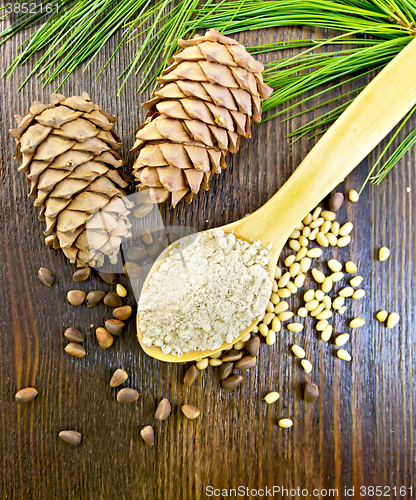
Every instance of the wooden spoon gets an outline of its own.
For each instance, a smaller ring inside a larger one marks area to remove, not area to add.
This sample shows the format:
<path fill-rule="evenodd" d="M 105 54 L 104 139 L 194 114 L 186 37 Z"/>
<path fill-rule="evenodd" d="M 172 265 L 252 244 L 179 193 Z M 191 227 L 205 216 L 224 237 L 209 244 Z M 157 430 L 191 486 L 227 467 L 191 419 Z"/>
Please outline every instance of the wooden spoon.
<path fill-rule="evenodd" d="M 221 227 L 226 232 L 233 230 L 237 237 L 251 242 L 256 239 L 260 240 L 265 249 L 272 241 L 271 257 L 268 267 L 269 275 L 273 278 L 280 252 L 296 225 L 356 167 L 410 110 L 416 103 L 416 38 L 393 59 L 361 93 L 318 142 L 285 184 L 272 198 L 256 211 L 243 219 Z M 218 351 L 230 348 L 230 344 L 224 344 L 214 351 L 194 351 L 178 356 L 163 354 L 161 349 L 155 346 L 148 347 L 143 345 L 139 314 L 137 318 L 138 339 L 144 351 L 152 357 L 169 362 L 187 362 L 211 355 Z M 169 247 L 161 255 L 151 269 L 144 283 L 142 293 L 147 289 L 152 275 L 166 259 Z M 233 344 L 246 335 L 257 324 L 256 320 L 233 340 Z"/>

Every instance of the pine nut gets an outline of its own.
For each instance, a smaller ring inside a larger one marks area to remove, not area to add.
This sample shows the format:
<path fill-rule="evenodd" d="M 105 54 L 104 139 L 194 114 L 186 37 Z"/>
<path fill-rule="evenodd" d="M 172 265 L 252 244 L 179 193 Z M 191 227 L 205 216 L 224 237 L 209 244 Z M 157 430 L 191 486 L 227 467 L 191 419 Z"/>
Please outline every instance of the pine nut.
<path fill-rule="evenodd" d="M 349 340 L 350 336 L 348 333 L 344 333 L 337 336 L 335 340 L 335 344 L 340 347 L 347 343 Z"/>
<path fill-rule="evenodd" d="M 394 326 L 396 326 L 400 319 L 400 315 L 394 312 L 392 313 L 390 313 L 387 319 L 387 328 L 394 328 Z"/>
<path fill-rule="evenodd" d="M 334 236 L 338 236 L 339 234 L 340 225 L 339 222 L 336 221 L 332 223 L 331 228 L 331 232 Z"/>
<path fill-rule="evenodd" d="M 267 312 L 264 317 L 262 321 L 265 325 L 269 325 L 270 324 L 272 320 L 275 316 L 274 312 Z"/>
<path fill-rule="evenodd" d="M 291 349 L 292 349 L 293 354 L 300 359 L 305 358 L 306 354 L 303 348 L 296 344 L 294 344 Z"/>
<path fill-rule="evenodd" d="M 330 310 L 332 306 L 332 300 L 330 296 L 327 295 L 326 294 L 322 300 L 322 302 L 326 310 Z"/>
<path fill-rule="evenodd" d="M 289 304 L 285 301 L 281 301 L 276 305 L 274 310 L 275 314 L 278 314 L 288 310 L 289 306 Z"/>
<path fill-rule="evenodd" d="M 291 295 L 291 291 L 286 288 L 281 288 L 283 289 L 279 289 L 277 293 L 278 293 L 279 297 L 283 299 L 284 298 L 289 298 Z"/>
<path fill-rule="evenodd" d="M 347 309 L 345 305 L 341 307 L 338 311 L 339 314 L 343 315 L 346 311 L 346 309 Z"/>
<path fill-rule="evenodd" d="M 336 216 L 336 215 L 334 212 L 325 210 L 321 212 L 321 216 L 323 217 L 325 221 L 331 221 L 331 222 L 335 220 Z"/>
<path fill-rule="evenodd" d="M 287 325 L 287 328 L 289 331 L 297 333 L 303 330 L 303 325 L 299 323 L 295 322 Z"/>
<path fill-rule="evenodd" d="M 307 257 L 304 257 L 300 262 L 300 270 L 304 273 L 306 273 L 309 269 L 311 265 L 311 258 Z M 303 248 L 305 248 L 304 246 Z"/>
<path fill-rule="evenodd" d="M 381 247 L 379 251 L 379 255 L 378 256 L 380 261 L 384 261 L 388 259 L 390 255 L 390 250 L 386 247 Z"/>
<path fill-rule="evenodd" d="M 292 278 L 296 276 L 299 273 L 300 269 L 300 264 L 297 262 L 295 262 L 290 266 L 289 273 Z"/>
<path fill-rule="evenodd" d="M 325 276 L 322 272 L 315 268 L 314 267 L 311 271 L 313 277 L 317 283 L 323 283 L 324 279 L 325 281 Z"/>
<path fill-rule="evenodd" d="M 305 274 L 301 274 L 297 276 L 294 281 L 294 285 L 298 288 L 302 288 L 304 286 L 305 278 L 306 278 Z"/>
<path fill-rule="evenodd" d="M 339 231 L 339 235 L 342 236 L 346 236 L 350 234 L 353 228 L 353 224 L 351 222 L 347 222 L 340 227 Z"/>
<path fill-rule="evenodd" d="M 349 235 L 345 236 L 344 236 L 338 239 L 337 244 L 338 247 L 343 248 L 341 247 L 345 247 L 350 244 L 351 239 Z"/>
<path fill-rule="evenodd" d="M 314 300 L 315 296 L 315 291 L 312 289 L 311 289 L 304 293 L 304 295 L 303 298 L 305 302 L 309 302 L 313 300 Z"/>
<path fill-rule="evenodd" d="M 321 290 L 316 290 L 315 292 L 315 296 L 316 300 L 318 300 L 320 302 L 323 300 L 324 296 L 324 292 Z"/>
<path fill-rule="evenodd" d="M 376 316 L 377 320 L 381 321 L 379 322 L 383 322 L 387 319 L 388 315 L 388 312 L 384 310 L 382 310 L 378 312 Z"/>
<path fill-rule="evenodd" d="M 275 293 L 278 291 L 278 287 L 277 282 L 274 278 L 272 285 L 272 292 L 276 292 Z"/>
<path fill-rule="evenodd" d="M 249 333 L 247 334 L 243 337 L 242 337 L 241 341 L 246 342 L 251 338 L 251 334 Z M 222 351 L 221 351 L 218 353 L 215 354 L 220 354 L 220 356 L 216 356 L 216 357 L 220 357 L 222 355 Z M 210 356 L 212 358 L 213 356 L 214 355 Z"/>
<path fill-rule="evenodd" d="M 270 392 L 264 397 L 264 401 L 268 404 L 271 404 L 275 402 L 279 399 L 280 396 L 278 392 Z"/>
<path fill-rule="evenodd" d="M 362 282 L 363 281 L 363 277 L 361 276 L 356 276 L 350 280 L 350 285 L 354 287 L 355 287 L 359 286 Z"/>
<path fill-rule="evenodd" d="M 291 273 L 287 272 L 286 273 L 282 275 L 278 282 L 278 288 L 285 288 L 286 286 L 286 285 L 290 279 L 290 274 Z"/>
<path fill-rule="evenodd" d="M 206 369 L 207 368 L 209 363 L 209 359 L 208 358 L 204 358 L 196 363 L 196 367 L 200 370 Z"/>
<path fill-rule="evenodd" d="M 295 229 L 299 230 L 299 231 L 303 230 L 304 226 L 305 227 L 302 221 L 300 222 L 299 222 Z"/>
<path fill-rule="evenodd" d="M 297 292 L 297 288 L 292 281 L 289 281 L 286 286 L 287 289 L 293 294 L 295 294 Z"/>
<path fill-rule="evenodd" d="M 218 366 L 222 365 L 223 362 L 221 360 L 217 359 L 210 359 L 209 363 L 210 365 L 216 367 L 214 366 Z"/>
<path fill-rule="evenodd" d="M 350 201 L 356 203 L 354 202 L 358 202 L 359 198 L 359 196 L 358 192 L 354 190 L 350 190 L 348 194 L 349 198 Z"/>
<path fill-rule="evenodd" d="M 316 316 L 316 319 L 320 320 L 324 320 L 328 319 L 332 317 L 332 311 L 328 310 L 324 310 Z"/>
<path fill-rule="evenodd" d="M 308 238 L 308 236 L 309 236 L 311 232 L 311 228 L 308 226 L 304 228 L 302 232 L 302 236 L 306 238 Z"/>
<path fill-rule="evenodd" d="M 351 287 L 345 287 L 339 291 L 339 296 L 344 297 L 350 297 L 353 295 L 354 291 L 355 290 Z"/>
<path fill-rule="evenodd" d="M 259 329 L 258 331 L 258 326 L 257 325 L 255 326 L 251 329 L 252 334 L 253 333 L 258 333 Z"/>
<path fill-rule="evenodd" d="M 352 296 L 352 299 L 357 300 L 358 300 L 364 297 L 365 293 L 366 292 L 362 289 L 359 289 L 355 291 Z"/>
<path fill-rule="evenodd" d="M 326 220 L 325 221 L 320 227 L 320 232 L 326 235 L 329 231 L 331 227 L 331 222 Z"/>
<path fill-rule="evenodd" d="M 290 319 L 294 316 L 293 312 L 289 311 L 284 311 L 286 312 L 281 312 L 278 317 L 278 318 L 281 322 L 286 321 Z"/>
<path fill-rule="evenodd" d="M 301 261 L 305 256 L 306 258 L 307 252 L 307 248 L 305 247 L 301 247 L 301 249 L 297 252 L 296 257 L 296 261 Z"/>
<path fill-rule="evenodd" d="M 319 245 L 326 248 L 329 244 L 328 240 L 324 234 L 320 232 L 318 232 L 316 236 L 316 240 Z"/>
<path fill-rule="evenodd" d="M 301 246 L 299 242 L 299 241 L 292 239 L 289 242 L 289 247 L 295 251 L 298 252 Z"/>
<path fill-rule="evenodd" d="M 344 199 L 344 195 L 340 192 L 336 192 L 331 195 L 329 201 L 329 207 L 331 211 L 336 212 L 339 210 L 343 203 Z"/>
<path fill-rule="evenodd" d="M 307 374 L 311 373 L 312 369 L 312 365 L 310 361 L 305 359 L 302 359 L 301 364 Z"/>
<path fill-rule="evenodd" d="M 260 334 L 264 337 L 266 337 L 268 332 L 268 327 L 263 323 L 262 322 L 259 326 L 259 330 Z"/>
<path fill-rule="evenodd" d="M 295 261 L 296 258 L 295 255 L 292 254 L 287 257 L 286 258 L 284 262 L 284 263 L 286 267 L 290 267 Z"/>
<path fill-rule="evenodd" d="M 329 324 L 328 324 L 321 334 L 321 338 L 322 340 L 327 342 L 330 338 L 332 334 L 333 328 L 333 326 Z"/>
<path fill-rule="evenodd" d="M 236 342 L 233 346 L 233 349 L 236 350 L 240 350 L 244 348 L 245 343 L 241 341 Z"/>
<path fill-rule="evenodd" d="M 329 269 L 334 272 L 338 272 L 341 271 L 342 267 L 342 265 L 338 260 L 334 259 L 330 259 L 327 264 L 328 264 Z"/>
<path fill-rule="evenodd" d="M 312 317 L 316 317 L 319 314 L 325 309 L 325 305 L 322 303 L 314 309 L 314 310 L 310 311 L 312 312 L 310 313 Z"/>
<path fill-rule="evenodd" d="M 308 238 L 311 242 L 312 241 L 316 240 L 316 237 L 319 231 L 319 228 L 316 228 L 312 230 Z"/>
<path fill-rule="evenodd" d="M 266 311 L 269 312 L 274 312 L 274 304 L 270 301 L 269 301 L 266 307 Z"/>
<path fill-rule="evenodd" d="M 293 426 L 293 421 L 290 419 L 280 419 L 278 423 L 278 425 L 282 428 L 291 428 L 289 427 Z"/>
<path fill-rule="evenodd" d="M 212 359 L 217 359 L 221 357 L 222 357 L 223 353 L 222 351 L 218 351 L 218 352 L 213 354 L 209 356 Z M 247 335 L 243 337 L 240 341 L 245 343 L 249 339 L 251 335 L 249 333 L 247 338 L 246 339 Z"/>
<path fill-rule="evenodd" d="M 341 296 L 339 296 L 334 299 L 332 303 L 332 307 L 336 310 L 338 310 L 343 306 L 345 302 L 345 298 Z"/>
<path fill-rule="evenodd" d="M 347 273 L 352 274 L 356 272 L 357 272 L 357 266 L 351 261 L 349 261 L 345 263 L 345 269 Z"/>
<path fill-rule="evenodd" d="M 313 221 L 317 219 L 320 215 L 322 210 L 321 207 L 316 207 L 313 212 L 312 215 L 312 219 Z"/>
<path fill-rule="evenodd" d="M 337 282 L 343 279 L 344 275 L 344 273 L 340 272 L 335 272 L 330 275 L 330 277 L 333 282 Z"/>
<path fill-rule="evenodd" d="M 323 218 L 321 217 L 318 218 L 312 222 L 311 221 L 310 227 L 311 229 L 315 229 L 318 228 L 325 222 Z"/>
<path fill-rule="evenodd" d="M 349 353 L 343 349 L 339 349 L 337 352 L 337 357 L 342 360 L 347 361 L 351 361 L 352 358 L 351 357 Z"/>
<path fill-rule="evenodd" d="M 277 294 L 277 293 L 273 292 L 270 298 L 270 299 L 273 304 L 276 305 L 279 303 L 280 303 L 280 298 Z"/>
<path fill-rule="evenodd" d="M 297 316 L 302 317 L 306 317 L 308 313 L 308 310 L 304 307 L 302 307 L 298 309 Z"/>
<path fill-rule="evenodd" d="M 331 277 L 326 277 L 322 283 L 321 286 L 323 292 L 328 293 L 331 291 L 333 282 L 332 281 Z"/>
<path fill-rule="evenodd" d="M 324 331 L 325 329 L 328 325 L 329 324 L 327 320 L 325 319 L 318 321 L 318 322 L 316 326 L 316 330 L 320 331 Z"/>
<path fill-rule="evenodd" d="M 274 275 L 274 277 L 277 281 L 282 275 L 282 272 L 280 267 L 278 266 L 277 265 L 275 271 Z"/>
<path fill-rule="evenodd" d="M 305 307 L 308 311 L 312 311 L 317 307 L 319 306 L 319 302 L 315 299 L 311 301 L 305 303 Z"/>
<path fill-rule="evenodd" d="M 301 234 L 299 230 L 297 229 L 296 229 L 291 233 L 290 238 L 295 239 L 297 239 L 300 235 Z"/>
<path fill-rule="evenodd" d="M 271 345 L 275 344 L 276 340 L 276 334 L 274 330 L 269 330 L 268 334 L 267 335 L 265 340 L 267 345 Z"/>
<path fill-rule="evenodd" d="M 330 245 L 333 247 L 337 246 L 338 239 L 337 238 L 334 234 L 330 233 L 328 233 L 325 235 Z"/>
<path fill-rule="evenodd" d="M 307 247 L 309 243 L 308 239 L 305 237 L 301 235 L 298 239 L 298 241 L 302 248 L 303 247 Z"/>
<path fill-rule="evenodd" d="M 116 289 L 116 293 L 121 297 L 126 297 L 127 295 L 127 291 L 124 286 L 120 285 L 122 284 L 117 284 Z"/>
<path fill-rule="evenodd" d="M 319 258 L 322 254 L 323 253 L 322 249 L 318 248 L 313 248 L 309 250 L 308 249 L 307 256 L 310 258 Z"/>
<path fill-rule="evenodd" d="M 365 323 L 365 319 L 361 318 L 353 318 L 355 319 L 351 320 L 349 324 L 350 328 L 357 328 L 362 327 Z"/>
<path fill-rule="evenodd" d="M 279 332 L 281 329 L 281 322 L 279 318 L 277 317 L 275 317 L 272 322 L 272 330 L 276 332 Z"/>
<path fill-rule="evenodd" d="M 312 214 L 310 213 L 305 216 L 305 217 L 302 221 L 305 226 L 310 225 L 310 224 L 312 220 Z"/>

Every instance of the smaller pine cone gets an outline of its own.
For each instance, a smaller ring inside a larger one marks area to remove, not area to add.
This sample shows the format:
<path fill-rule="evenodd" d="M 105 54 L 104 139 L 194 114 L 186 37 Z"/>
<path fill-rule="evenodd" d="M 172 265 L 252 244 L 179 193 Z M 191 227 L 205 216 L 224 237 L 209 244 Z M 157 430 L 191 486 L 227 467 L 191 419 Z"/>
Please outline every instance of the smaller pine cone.
<path fill-rule="evenodd" d="M 78 262 L 79 266 L 102 266 L 106 255 L 112 257 L 117 254 L 122 238 L 130 236 L 129 229 L 131 225 L 127 217 L 132 204 L 125 196 L 124 188 L 129 184 L 118 169 L 125 162 L 116 151 L 123 145 L 112 130 L 116 118 L 90 101 L 90 96 L 84 92 L 81 96 L 66 97 L 60 94 L 52 94 L 50 104 L 33 103 L 28 113 L 22 116 L 16 116 L 18 127 L 9 131 L 16 140 L 16 159 L 22 163 L 18 170 L 26 174 L 30 190 L 29 196 L 35 198 L 34 205 L 41 209 L 39 219 L 46 222 L 45 239 L 47 245 L 57 249 L 61 248 L 71 263 Z"/>
<path fill-rule="evenodd" d="M 169 65 L 158 79 L 160 84 L 151 100 L 142 105 L 148 112 L 146 121 L 135 131 L 136 139 L 132 151 L 140 151 L 133 168 L 139 190 L 148 188 L 149 201 L 161 203 L 170 199 L 173 207 L 184 197 L 189 203 L 201 187 L 207 189 L 214 173 L 219 174 L 226 166 L 226 152 L 237 153 L 241 137 L 251 138 L 251 120 L 261 121 L 262 100 L 270 96 L 272 89 L 263 83 L 262 73 L 264 66 L 249 54 L 243 46 L 233 39 L 222 35 L 217 30 L 208 30 L 204 36 L 197 35 L 191 40 L 179 40 L 180 50 L 168 61 Z"/>

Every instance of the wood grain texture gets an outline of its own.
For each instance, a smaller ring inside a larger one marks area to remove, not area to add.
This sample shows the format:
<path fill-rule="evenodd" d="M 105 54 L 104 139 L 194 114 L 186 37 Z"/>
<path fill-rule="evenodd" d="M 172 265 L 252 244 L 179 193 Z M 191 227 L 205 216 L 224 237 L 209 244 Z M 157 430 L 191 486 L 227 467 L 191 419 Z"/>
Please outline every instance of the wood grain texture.
<path fill-rule="evenodd" d="M 189 390 L 182 385 L 185 365 L 162 364 L 144 355 L 135 338 L 134 321 L 106 352 L 99 348 L 89 325 L 101 326 L 111 312 L 103 306 L 92 309 L 68 306 L 64 294 L 75 285 L 70 278 L 74 270 L 62 253 L 45 247 L 37 211 L 27 197 L 26 182 L 13 159 L 14 144 L 8 135 L 15 114 L 22 114 L 34 99 L 46 100 L 55 87 L 43 89 L 32 79 L 20 93 L 15 92 L 29 68 L 19 68 L 9 80 L 0 80 L 1 119 L 0 248 L 1 325 L 0 340 L 0 470 L 0 498 L 9 500 L 54 499 L 164 499 L 200 500 L 207 497 L 204 487 L 226 488 L 279 486 L 289 488 L 308 488 L 310 497 L 300 495 L 293 498 L 348 498 L 343 489 L 355 486 L 358 499 L 360 486 L 412 486 L 416 471 L 414 444 L 416 395 L 412 385 L 415 374 L 415 226 L 416 159 L 414 149 L 380 186 L 367 186 L 358 204 L 345 203 L 338 215 L 340 222 L 351 221 L 354 225 L 352 244 L 345 249 L 325 250 L 320 269 L 329 257 L 355 261 L 364 277 L 365 299 L 353 303 L 352 310 L 334 322 L 336 333 L 348 331 L 347 322 L 354 314 L 366 318 L 366 327 L 353 332 L 349 350 L 354 358 L 350 364 L 337 360 L 333 343 L 320 342 L 309 318 L 305 322 L 305 334 L 283 331 L 272 348 L 262 344 L 258 366 L 245 375 L 241 388 L 230 394 L 220 390 L 217 372 L 210 367 Z M 312 146 L 305 138 L 291 146 L 285 136 L 289 130 L 315 116 L 313 112 L 289 123 L 273 120 L 254 128 L 252 141 L 244 141 L 240 153 L 228 159 L 229 168 L 213 181 L 210 192 L 200 194 L 189 207 L 181 204 L 175 209 L 160 209 L 165 224 L 187 224 L 202 230 L 231 222 L 258 208 L 284 183 Z M 62 87 L 66 96 L 87 90 L 95 101 L 119 118 L 115 128 L 125 144 L 123 151 L 132 165 L 133 156 L 127 152 L 134 142 L 133 130 L 145 115 L 138 103 L 146 97 L 135 93 L 136 83 L 132 78 L 119 98 L 115 98 L 118 75 L 135 52 L 134 43 L 123 47 L 103 76 L 97 82 L 94 77 L 118 42 L 117 36 L 84 73 L 80 68 Z M 141 398 L 134 405 L 122 406 L 116 402 L 116 391 L 108 383 L 115 368 L 123 367 L 129 374 L 128 386 L 138 389 Z M 66 342 L 61 333 L 70 325 L 85 331 L 87 356 L 81 360 L 69 357 L 63 350 Z M 308 30 L 282 29 L 238 35 L 241 42 L 250 44 L 311 34 Z M 343 192 L 360 187 L 375 157 L 376 151 L 339 186 Z M 307 376 L 289 350 L 294 341 L 303 344 L 315 370 Z M 313 406 L 303 403 L 300 387 L 307 379 L 319 384 L 321 397 Z M 402 321 L 393 331 L 374 320 L 379 309 L 399 312 Z M 39 396 L 28 405 L 16 405 L 13 394 L 29 384 L 38 388 Z M 168 420 L 156 423 L 153 416 L 157 402 L 165 396 L 172 402 L 173 412 Z M 80 447 L 72 448 L 57 437 L 62 429 L 76 429 L 84 435 Z M 54 270 L 58 281 L 48 290 L 36 277 L 40 266 Z M 10 64 L 21 35 L 2 46 L 2 70 Z M 146 424 L 155 425 L 155 447 L 145 447 L 138 430 Z M 183 403 L 195 404 L 203 414 L 195 421 L 186 421 L 179 409 Z M 90 281 L 80 284 L 79 289 L 110 289 L 94 274 Z M 392 250 L 390 259 L 382 264 L 376 260 L 377 249 L 385 244 Z M 261 400 L 269 390 L 279 390 L 281 398 L 272 406 Z M 289 431 L 278 428 L 277 419 L 290 416 L 295 424 Z M 313 489 L 338 488 L 339 495 L 312 495 Z M 416 123 L 413 119 L 401 133 L 402 138 Z M 292 310 L 300 306 L 299 296 L 290 301 Z M 353 89 L 348 84 L 338 91 L 339 95 Z M 121 277 L 120 282 L 128 287 L 127 278 Z M 274 498 L 291 498 L 277 493 Z"/>

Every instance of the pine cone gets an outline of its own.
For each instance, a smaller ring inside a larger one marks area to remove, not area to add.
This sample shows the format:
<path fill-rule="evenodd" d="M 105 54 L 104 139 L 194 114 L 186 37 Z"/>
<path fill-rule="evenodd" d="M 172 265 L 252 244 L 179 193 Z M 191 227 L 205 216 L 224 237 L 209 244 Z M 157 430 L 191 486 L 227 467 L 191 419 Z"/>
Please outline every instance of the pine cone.
<path fill-rule="evenodd" d="M 135 131 L 137 139 L 131 151 L 141 151 L 133 167 L 139 190 L 149 186 L 150 201 L 161 203 L 171 198 L 173 207 L 184 197 L 190 202 L 200 188 L 208 189 L 210 180 L 214 173 L 218 174 L 226 167 L 225 156 L 227 152 L 236 153 L 240 144 L 240 136 L 251 138 L 251 119 L 258 123 L 261 119 L 262 99 L 268 98 L 273 90 L 262 82 L 263 65 L 252 57 L 237 41 L 222 35 L 217 30 L 208 30 L 204 36 L 196 35 L 192 40 L 179 40 L 180 50 L 168 62 L 169 66 L 157 80 L 160 84 L 152 99 L 141 106 L 148 110 L 147 120 Z"/>
<path fill-rule="evenodd" d="M 98 105 L 91 102 L 88 94 L 84 94 L 68 98 L 60 94 L 53 94 L 49 105 L 33 102 L 28 114 L 17 116 L 18 127 L 9 131 L 17 143 L 16 159 L 22 162 L 18 170 L 26 174 L 30 190 L 29 196 L 35 198 L 34 205 L 41 208 L 39 219 L 46 221 L 45 240 L 48 246 L 61 249 L 73 264 L 76 260 L 80 266 L 103 266 L 105 254 L 111 258 L 117 254 L 122 237 L 131 236 L 128 229 L 131 225 L 127 217 L 132 204 L 125 197 L 124 189 L 128 184 L 117 169 L 124 163 L 117 150 L 123 145 L 112 130 L 116 118 L 102 110 Z"/>

